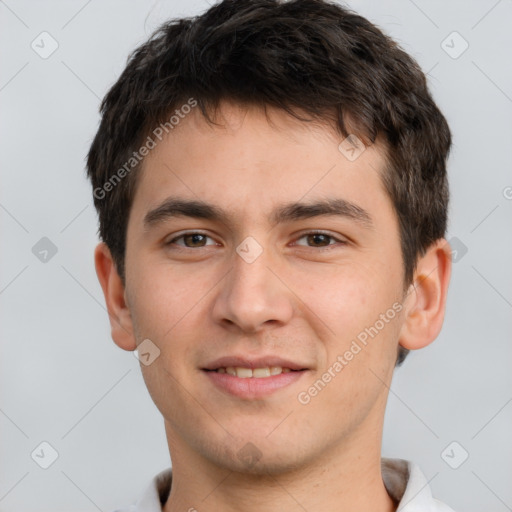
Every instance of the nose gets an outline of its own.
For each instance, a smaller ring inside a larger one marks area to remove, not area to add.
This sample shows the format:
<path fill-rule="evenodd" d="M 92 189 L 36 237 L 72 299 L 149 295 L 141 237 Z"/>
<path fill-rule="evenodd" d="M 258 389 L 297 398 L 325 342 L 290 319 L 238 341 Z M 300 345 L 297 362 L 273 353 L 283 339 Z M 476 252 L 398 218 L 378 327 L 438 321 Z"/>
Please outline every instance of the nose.
<path fill-rule="evenodd" d="M 269 251 L 264 250 L 255 260 L 249 263 L 235 251 L 233 258 L 233 266 L 219 285 L 221 288 L 216 297 L 213 312 L 215 321 L 225 328 L 242 331 L 246 333 L 255 333 L 271 326 L 281 326 L 289 322 L 293 314 L 293 294 L 286 284 L 277 265 L 273 262 Z"/>

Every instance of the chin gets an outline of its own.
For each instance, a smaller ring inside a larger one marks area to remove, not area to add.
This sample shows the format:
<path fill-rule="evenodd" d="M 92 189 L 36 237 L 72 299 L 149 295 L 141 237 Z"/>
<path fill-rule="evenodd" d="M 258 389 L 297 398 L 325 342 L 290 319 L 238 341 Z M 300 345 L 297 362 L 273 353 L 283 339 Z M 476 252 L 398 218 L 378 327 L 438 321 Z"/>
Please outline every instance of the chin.
<path fill-rule="evenodd" d="M 238 473 L 264 476 L 285 474 L 295 471 L 307 464 L 309 459 L 314 459 L 314 453 L 306 454 L 304 444 L 298 440 L 293 443 L 289 438 L 287 444 L 281 440 L 276 444 L 264 437 L 248 436 L 241 438 L 224 440 L 224 444 L 215 447 L 210 442 L 203 452 L 203 456 L 215 465 L 223 469 Z M 315 448 L 311 447 L 313 453 Z"/>

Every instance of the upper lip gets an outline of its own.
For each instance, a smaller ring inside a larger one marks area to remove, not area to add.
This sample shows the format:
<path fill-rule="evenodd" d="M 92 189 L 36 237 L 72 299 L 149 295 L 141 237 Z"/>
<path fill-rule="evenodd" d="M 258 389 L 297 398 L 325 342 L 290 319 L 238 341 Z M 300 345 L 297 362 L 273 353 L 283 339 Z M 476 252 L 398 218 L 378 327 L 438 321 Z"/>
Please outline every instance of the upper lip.
<path fill-rule="evenodd" d="M 256 368 L 275 367 L 289 368 L 293 370 L 298 370 L 307 369 L 308 366 L 275 356 L 269 355 L 258 357 L 250 358 L 246 356 L 227 356 L 221 357 L 215 360 L 203 367 L 204 370 L 215 370 L 219 368 L 236 367 L 242 367 L 254 369 Z"/>

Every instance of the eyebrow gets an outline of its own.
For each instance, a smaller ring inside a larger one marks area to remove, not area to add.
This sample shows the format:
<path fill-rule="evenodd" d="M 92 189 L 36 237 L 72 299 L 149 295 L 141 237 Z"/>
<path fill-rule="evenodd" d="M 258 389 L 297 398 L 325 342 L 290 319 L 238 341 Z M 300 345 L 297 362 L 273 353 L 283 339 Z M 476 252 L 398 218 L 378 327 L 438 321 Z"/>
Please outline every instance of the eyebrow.
<path fill-rule="evenodd" d="M 269 218 L 272 225 L 287 222 L 301 220 L 323 216 L 339 216 L 355 221 L 363 227 L 369 229 L 373 227 L 372 219 L 369 213 L 358 205 L 341 198 L 328 198 L 311 202 L 297 202 L 287 203 L 276 208 L 271 213 Z M 201 200 L 191 200 L 173 197 L 169 197 L 158 206 L 147 213 L 144 218 L 144 227 L 149 229 L 174 217 L 188 217 L 216 221 L 228 225 L 232 222 L 231 218 L 228 212 L 217 206 Z"/>

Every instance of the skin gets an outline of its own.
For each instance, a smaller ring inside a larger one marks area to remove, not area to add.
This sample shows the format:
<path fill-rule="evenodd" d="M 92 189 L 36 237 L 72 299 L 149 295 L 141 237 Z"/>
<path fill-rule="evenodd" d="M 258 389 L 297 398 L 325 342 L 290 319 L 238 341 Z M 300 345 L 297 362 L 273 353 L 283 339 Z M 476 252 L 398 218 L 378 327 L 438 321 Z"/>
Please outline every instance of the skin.
<path fill-rule="evenodd" d="M 444 239 L 437 241 L 418 261 L 413 284 L 405 287 L 397 217 L 381 182 L 386 152 L 380 141 L 369 147 L 352 163 L 337 148 L 342 139 L 328 124 L 300 122 L 279 110 L 268 108 L 269 119 L 259 107 L 242 107 L 224 102 L 218 116 L 222 126 L 210 126 L 195 108 L 145 159 L 128 222 L 125 285 L 120 279 L 107 247 L 99 243 L 95 255 L 97 273 L 106 298 L 115 344 L 129 351 L 148 338 L 162 351 L 150 366 L 140 364 L 147 387 L 164 420 L 173 469 L 172 489 L 164 511 L 192 510 L 253 511 L 336 510 L 390 512 L 397 507 L 386 491 L 379 471 L 384 413 L 399 344 L 413 350 L 431 344 L 441 329 L 451 268 L 450 248 Z M 260 400 L 244 399 L 227 394 L 213 386 L 201 368 L 218 357 L 233 354 L 261 355 L 273 354 L 302 363 L 309 368 L 298 381 Z M 346 216 L 327 215 L 272 224 L 268 215 L 280 204 L 339 197 L 365 210 L 371 218 L 371 226 Z M 319 379 L 365 328 L 371 326 L 397 302 L 402 308 L 306 406 L 296 397 Z M 206 201 L 226 210 L 230 217 L 222 222 L 179 215 L 145 227 L 144 217 L 170 196 Z M 254 262 L 248 263 L 234 250 L 250 235 L 264 250 Z M 237 456 L 248 442 L 258 449 L 259 459 L 251 462 Z M 181 239 L 169 243 L 184 232 L 200 231 L 205 237 Z M 308 237 L 303 234 L 320 229 L 332 237 Z"/>

